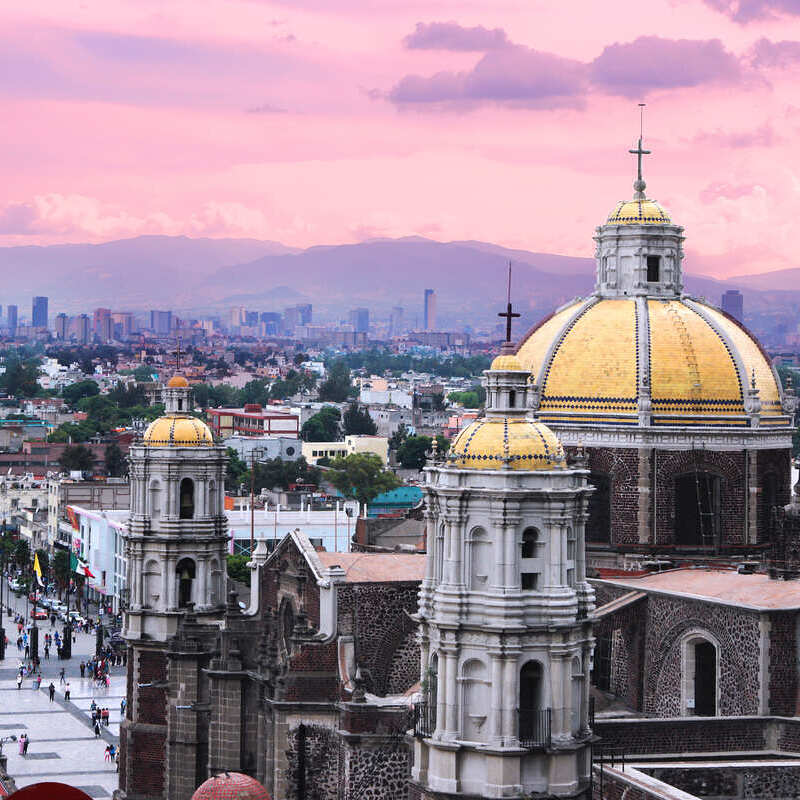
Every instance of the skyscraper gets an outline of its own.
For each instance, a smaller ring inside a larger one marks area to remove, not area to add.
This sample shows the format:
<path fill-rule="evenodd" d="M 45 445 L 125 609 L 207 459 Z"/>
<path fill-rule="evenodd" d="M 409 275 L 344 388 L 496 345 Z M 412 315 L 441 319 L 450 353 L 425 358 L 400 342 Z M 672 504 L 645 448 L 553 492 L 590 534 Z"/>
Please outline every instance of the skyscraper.
<path fill-rule="evenodd" d="M 389 336 L 398 336 L 402 332 L 404 311 L 403 307 L 397 306 L 392 308 L 389 324 Z"/>
<path fill-rule="evenodd" d="M 113 337 L 111 310 L 107 308 L 98 308 L 94 310 L 93 319 L 93 331 L 101 343 L 107 343 L 111 341 Z"/>
<path fill-rule="evenodd" d="M 55 328 L 56 338 L 60 340 L 64 340 L 67 338 L 68 324 L 68 316 L 63 312 L 56 315 Z"/>
<path fill-rule="evenodd" d="M 729 290 L 723 293 L 721 305 L 723 311 L 732 316 L 740 322 L 744 322 L 743 305 L 743 297 L 739 290 Z"/>
<path fill-rule="evenodd" d="M 358 333 L 366 333 L 369 328 L 369 310 L 366 308 L 357 308 L 350 311 L 350 321 L 353 327 L 353 330 Z"/>
<path fill-rule="evenodd" d="M 7 324 L 8 330 L 11 336 L 15 336 L 18 324 L 18 306 L 14 304 L 7 306 Z"/>
<path fill-rule="evenodd" d="M 435 290 L 429 288 L 424 290 L 424 330 L 436 330 L 436 295 Z"/>
<path fill-rule="evenodd" d="M 172 311 L 151 310 L 150 315 L 150 328 L 154 333 L 162 335 L 169 334 L 172 328 Z"/>
<path fill-rule="evenodd" d="M 32 303 L 32 326 L 35 328 L 47 328 L 48 324 L 48 297 L 42 296 L 34 296 Z"/>

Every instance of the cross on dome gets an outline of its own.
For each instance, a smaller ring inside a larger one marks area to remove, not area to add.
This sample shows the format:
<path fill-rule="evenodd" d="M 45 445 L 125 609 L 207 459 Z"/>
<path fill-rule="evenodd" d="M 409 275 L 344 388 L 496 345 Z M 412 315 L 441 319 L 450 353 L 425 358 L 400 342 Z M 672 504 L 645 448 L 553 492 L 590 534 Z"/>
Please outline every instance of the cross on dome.
<path fill-rule="evenodd" d="M 643 114 L 645 103 L 639 103 L 640 113 L 640 135 L 637 148 L 627 151 L 631 154 L 637 155 L 637 179 L 634 183 L 634 191 L 635 189 L 634 199 L 645 199 L 645 194 L 646 184 L 643 178 L 642 169 L 642 155 L 651 154 L 652 151 L 643 149 Z"/>
<path fill-rule="evenodd" d="M 508 270 L 507 293 L 507 308 L 505 312 L 498 313 L 498 316 L 506 319 L 506 333 L 505 344 L 511 344 L 511 331 L 512 319 L 520 317 L 522 314 L 512 311 L 512 306 L 510 294 L 511 292 L 511 263 L 509 260 Z"/>

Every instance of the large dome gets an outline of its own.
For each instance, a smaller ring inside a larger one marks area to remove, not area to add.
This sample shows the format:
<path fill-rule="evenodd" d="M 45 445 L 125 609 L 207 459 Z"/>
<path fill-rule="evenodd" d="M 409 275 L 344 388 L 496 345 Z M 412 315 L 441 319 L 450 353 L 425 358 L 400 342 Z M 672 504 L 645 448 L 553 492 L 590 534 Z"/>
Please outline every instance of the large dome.
<path fill-rule="evenodd" d="M 778 379 L 760 345 L 742 325 L 716 308 L 682 296 L 671 299 L 637 298 L 600 298 L 595 296 L 563 307 L 530 331 L 517 349 L 522 366 L 530 370 L 539 388 L 538 418 L 550 424 L 598 422 L 608 424 L 641 425 L 640 411 L 647 406 L 650 425 L 750 426 L 748 393 L 755 387 L 761 406 L 760 426 L 784 426 L 789 423 L 783 413 Z"/>
<path fill-rule="evenodd" d="M 509 417 L 495 416 L 477 420 L 464 429 L 456 438 L 450 450 L 450 458 L 456 466 L 471 469 L 486 469 L 547 470 L 565 466 L 564 451 L 560 441 L 550 428 L 539 422 L 534 422 L 524 417 Z"/>
<path fill-rule="evenodd" d="M 168 414 L 153 421 L 146 430 L 143 439 L 144 446 L 153 447 L 189 447 L 210 446 L 214 444 L 213 436 L 207 425 L 201 420 L 195 417 L 178 414 Z"/>

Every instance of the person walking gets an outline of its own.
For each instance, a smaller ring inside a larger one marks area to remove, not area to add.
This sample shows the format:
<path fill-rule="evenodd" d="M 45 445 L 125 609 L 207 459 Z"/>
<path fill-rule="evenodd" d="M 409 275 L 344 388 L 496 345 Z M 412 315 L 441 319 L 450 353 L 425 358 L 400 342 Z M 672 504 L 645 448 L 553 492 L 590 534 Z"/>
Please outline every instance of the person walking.
<path fill-rule="evenodd" d="M 30 658 L 30 645 L 26 644 L 24 649 L 25 653 L 25 657 L 26 659 Z"/>
<path fill-rule="evenodd" d="M 96 719 L 94 726 L 94 730 L 95 738 L 99 738 L 101 734 L 100 725 L 98 721 Z"/>
<path fill-rule="evenodd" d="M 66 682 L 65 675 L 65 668 L 62 667 L 60 671 L 60 684 L 64 684 Z"/>
<path fill-rule="evenodd" d="M 24 739 L 23 756 L 27 756 L 28 749 L 30 741 L 29 737 L 26 732 L 26 734 L 24 734 Z"/>
<path fill-rule="evenodd" d="M 18 752 L 20 756 L 24 755 L 24 751 L 25 741 L 26 734 L 24 733 L 19 736 L 18 742 Z"/>
<path fill-rule="evenodd" d="M 22 680 L 22 674 L 18 674 L 17 677 L 16 682 L 18 691 L 20 688 L 21 690 Z"/>
<path fill-rule="evenodd" d="M 125 715 L 126 702 L 126 698 L 122 697 L 120 704 L 120 708 L 121 716 L 124 717 Z"/>
<path fill-rule="evenodd" d="M 65 701 L 70 701 L 70 694 L 71 690 L 69 681 L 68 683 L 67 681 L 65 688 L 65 693 L 64 697 Z"/>
<path fill-rule="evenodd" d="M 50 648 L 49 643 L 46 643 L 44 649 L 45 660 L 49 660 L 50 652 Z"/>
<path fill-rule="evenodd" d="M 82 660 L 79 666 L 80 671 L 80 675 L 82 679 L 85 677 L 86 665 L 87 664 L 83 661 Z"/>
<path fill-rule="evenodd" d="M 51 703 L 54 701 L 55 692 L 56 688 L 52 680 L 48 688 L 49 694 L 49 699 Z"/>

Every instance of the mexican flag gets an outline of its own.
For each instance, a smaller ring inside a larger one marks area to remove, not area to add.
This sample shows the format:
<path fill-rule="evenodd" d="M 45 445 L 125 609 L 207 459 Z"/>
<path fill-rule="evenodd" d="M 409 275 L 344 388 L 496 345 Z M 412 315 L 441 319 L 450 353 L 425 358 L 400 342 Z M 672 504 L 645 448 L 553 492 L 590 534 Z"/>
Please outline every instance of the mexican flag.
<path fill-rule="evenodd" d="M 95 575 L 91 571 L 87 562 L 85 561 L 79 556 L 73 552 L 70 555 L 70 570 L 88 579 L 94 579 Z"/>

